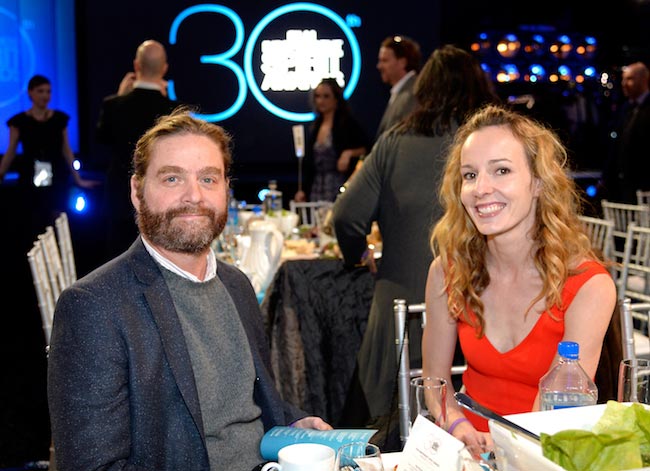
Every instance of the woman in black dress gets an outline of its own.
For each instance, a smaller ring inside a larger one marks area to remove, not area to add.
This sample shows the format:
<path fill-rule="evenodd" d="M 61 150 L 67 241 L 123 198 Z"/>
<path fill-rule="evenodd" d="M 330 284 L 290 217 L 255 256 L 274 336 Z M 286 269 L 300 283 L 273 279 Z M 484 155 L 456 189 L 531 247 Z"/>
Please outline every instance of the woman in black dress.
<path fill-rule="evenodd" d="M 4 180 L 5 175 L 15 161 L 15 167 L 19 174 L 18 183 L 19 193 L 30 207 L 33 218 L 33 229 L 40 231 L 53 222 L 58 213 L 65 210 L 70 174 L 75 184 L 82 188 L 90 189 L 98 185 L 98 181 L 83 179 L 73 165 L 75 158 L 69 143 L 67 127 L 70 117 L 65 113 L 48 107 L 51 97 L 51 81 L 42 75 L 35 75 L 28 81 L 28 93 L 32 106 L 26 111 L 16 114 L 7 121 L 10 130 L 8 147 L 0 163 L 0 183 Z M 22 155 L 17 155 L 18 143 L 22 143 Z"/>

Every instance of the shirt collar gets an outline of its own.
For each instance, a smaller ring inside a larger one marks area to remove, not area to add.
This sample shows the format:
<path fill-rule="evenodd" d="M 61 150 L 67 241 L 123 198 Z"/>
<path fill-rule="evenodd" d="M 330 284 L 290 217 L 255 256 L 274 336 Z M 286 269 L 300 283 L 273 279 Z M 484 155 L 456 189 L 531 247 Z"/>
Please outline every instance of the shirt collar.
<path fill-rule="evenodd" d="M 201 280 L 194 275 L 182 269 L 161 254 L 143 237 L 141 237 L 143 243 L 147 251 L 157 263 L 172 272 L 182 277 L 194 282 L 200 283 L 209 281 L 216 276 L 217 266 L 216 257 L 211 247 L 207 257 L 207 266 L 205 279 Z"/>
<path fill-rule="evenodd" d="M 162 91 L 162 87 L 159 84 L 152 82 L 141 80 L 136 80 L 134 83 L 133 88 L 138 88 L 142 89 L 153 90 Z"/>
<path fill-rule="evenodd" d="M 412 71 L 407 72 L 398 82 L 393 85 L 390 91 L 391 95 L 396 95 L 410 78 L 416 74 L 415 70 L 410 70 Z"/>

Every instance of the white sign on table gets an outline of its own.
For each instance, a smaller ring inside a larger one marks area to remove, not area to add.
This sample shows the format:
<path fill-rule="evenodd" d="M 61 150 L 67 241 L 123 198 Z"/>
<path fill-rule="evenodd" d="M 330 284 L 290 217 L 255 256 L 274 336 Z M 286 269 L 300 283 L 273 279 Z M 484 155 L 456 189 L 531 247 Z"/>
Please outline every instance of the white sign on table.
<path fill-rule="evenodd" d="M 401 471 L 412 471 L 437 470 L 444 471 L 455 470 L 459 468 L 460 453 L 465 444 L 448 433 L 423 416 L 419 415 L 414 422 L 403 450 L 398 468 Z"/>

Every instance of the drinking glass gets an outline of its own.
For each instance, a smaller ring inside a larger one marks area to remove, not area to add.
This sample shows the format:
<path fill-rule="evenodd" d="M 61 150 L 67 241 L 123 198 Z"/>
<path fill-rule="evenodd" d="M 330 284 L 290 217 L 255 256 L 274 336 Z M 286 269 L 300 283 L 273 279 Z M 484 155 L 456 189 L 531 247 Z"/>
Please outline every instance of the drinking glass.
<path fill-rule="evenodd" d="M 354 442 L 341 446 L 338 450 L 336 458 L 335 471 L 384 471 L 380 450 L 377 445 L 364 442 Z"/>
<path fill-rule="evenodd" d="M 444 378 L 436 377 L 416 377 L 411 380 L 410 385 L 410 399 L 409 404 L 411 425 L 420 414 L 442 428 L 446 430 L 447 420 L 447 382 Z"/>
<path fill-rule="evenodd" d="M 625 359 L 621 361 L 619 369 L 618 390 L 617 400 L 620 402 L 637 402 L 646 404 L 650 404 L 650 359 L 633 358 L 631 359 Z"/>

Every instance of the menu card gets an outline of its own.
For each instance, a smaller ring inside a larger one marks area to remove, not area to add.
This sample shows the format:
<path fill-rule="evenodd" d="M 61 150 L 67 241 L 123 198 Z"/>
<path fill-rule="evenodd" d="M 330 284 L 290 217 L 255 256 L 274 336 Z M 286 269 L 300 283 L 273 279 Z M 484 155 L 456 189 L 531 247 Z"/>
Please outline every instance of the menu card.
<path fill-rule="evenodd" d="M 460 453 L 465 444 L 448 433 L 423 416 L 418 415 L 412 427 L 402 453 L 398 469 L 400 471 L 429 471 L 434 470 L 447 471 L 459 469 Z"/>
<path fill-rule="evenodd" d="M 336 451 L 343 445 L 354 442 L 368 442 L 377 431 L 376 429 L 344 429 L 324 430 L 306 429 L 287 426 L 275 426 L 265 433 L 260 444 L 260 450 L 263 458 L 269 460 L 278 460 L 278 450 L 286 446 L 297 443 L 316 443 L 329 446 Z"/>

